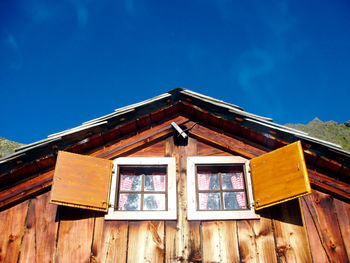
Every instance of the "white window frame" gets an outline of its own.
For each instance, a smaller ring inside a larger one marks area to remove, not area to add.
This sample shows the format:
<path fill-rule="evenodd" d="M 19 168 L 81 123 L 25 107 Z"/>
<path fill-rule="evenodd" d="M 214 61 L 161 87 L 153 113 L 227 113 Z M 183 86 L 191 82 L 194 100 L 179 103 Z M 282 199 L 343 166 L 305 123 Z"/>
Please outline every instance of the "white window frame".
<path fill-rule="evenodd" d="M 176 203 L 176 163 L 175 158 L 169 157 L 120 157 L 113 160 L 113 171 L 112 175 L 108 214 L 104 216 L 106 220 L 173 220 L 177 218 Z M 167 165 L 167 203 L 168 211 L 154 211 L 150 210 L 144 211 L 124 211 L 114 210 L 115 200 L 119 190 L 118 184 L 119 168 L 122 165 L 133 165 L 137 166 L 160 165 Z"/>
<path fill-rule="evenodd" d="M 244 219 L 258 219 L 261 217 L 255 213 L 253 202 L 253 196 L 251 178 L 249 168 L 249 160 L 238 156 L 192 156 L 187 158 L 187 199 L 188 203 L 187 206 L 188 210 L 187 219 L 190 220 L 213 220 Z M 242 164 L 244 171 L 247 201 L 248 209 L 244 210 L 227 211 L 223 210 L 217 211 L 218 210 L 208 211 L 201 211 L 197 209 L 196 188 L 196 182 L 195 178 L 196 174 L 196 165 L 200 164 L 210 165 L 227 164 Z"/>

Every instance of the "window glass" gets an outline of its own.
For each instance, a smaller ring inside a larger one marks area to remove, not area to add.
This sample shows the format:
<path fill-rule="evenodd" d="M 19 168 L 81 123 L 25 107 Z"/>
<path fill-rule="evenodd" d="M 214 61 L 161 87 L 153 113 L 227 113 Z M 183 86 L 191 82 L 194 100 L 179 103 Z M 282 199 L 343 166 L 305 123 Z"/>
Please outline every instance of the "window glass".
<path fill-rule="evenodd" d="M 140 210 L 140 203 L 141 197 L 140 199 L 140 194 L 131 194 L 133 193 L 127 194 L 123 193 L 119 195 L 119 201 L 118 210 Z"/>
<path fill-rule="evenodd" d="M 166 210 L 166 180 L 167 166 L 120 166 L 119 173 L 120 182 L 119 183 L 118 203 L 117 210 L 135 211 L 152 210 Z"/>
<path fill-rule="evenodd" d="M 197 165 L 197 194 L 198 210 L 236 210 L 247 209 L 246 195 L 245 190 L 244 181 L 243 166 L 239 165 L 238 166 L 230 165 Z"/>
<path fill-rule="evenodd" d="M 144 205 L 143 203 L 144 210 L 165 210 L 165 194 L 145 194 L 144 197 Z"/>

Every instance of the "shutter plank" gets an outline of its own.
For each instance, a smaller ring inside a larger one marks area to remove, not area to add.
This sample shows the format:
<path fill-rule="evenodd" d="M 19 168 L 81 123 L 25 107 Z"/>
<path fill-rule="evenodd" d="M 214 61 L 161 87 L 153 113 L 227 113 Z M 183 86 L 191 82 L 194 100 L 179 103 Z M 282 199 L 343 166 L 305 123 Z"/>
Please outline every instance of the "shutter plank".
<path fill-rule="evenodd" d="M 311 189 L 308 177 L 302 149 L 300 141 L 291 144 L 250 160 L 254 198 L 256 210 L 271 206 L 280 203 L 311 193 Z"/>
<path fill-rule="evenodd" d="M 60 151 L 58 155 L 53 182 L 51 197 L 51 203 L 94 210 L 103 211 L 107 212 L 112 168 L 112 161 L 104 159 Z"/>

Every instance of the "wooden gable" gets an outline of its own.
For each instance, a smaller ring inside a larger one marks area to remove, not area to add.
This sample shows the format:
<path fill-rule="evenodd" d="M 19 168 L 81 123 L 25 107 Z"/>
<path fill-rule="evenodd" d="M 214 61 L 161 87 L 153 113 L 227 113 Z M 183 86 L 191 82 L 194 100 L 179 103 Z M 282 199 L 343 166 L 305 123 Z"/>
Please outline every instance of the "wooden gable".
<path fill-rule="evenodd" d="M 1 245 L 2 253 L 13 252 L 13 258 L 19 261 L 29 261 L 35 258 L 39 261 L 43 253 L 34 254 L 36 245 L 44 253 L 46 261 L 53 258 L 57 261 L 94 261 L 129 262 L 138 261 L 161 262 L 171 262 L 178 260 L 197 262 L 214 262 L 218 261 L 237 262 L 241 261 L 266 262 L 288 261 L 293 262 L 313 262 L 297 199 L 258 211 L 261 216 L 259 220 L 235 220 L 191 221 L 187 220 L 186 191 L 186 164 L 188 156 L 214 156 L 241 155 L 248 159 L 264 156 L 270 149 L 259 146 L 206 125 L 198 124 L 189 131 L 188 146 L 179 146 L 174 144 L 170 121 L 165 121 L 152 127 L 92 150 L 85 154 L 108 160 L 121 156 L 128 157 L 166 156 L 176 158 L 178 205 L 178 220 L 106 221 L 103 212 L 92 212 L 69 207 L 58 207 L 48 204 L 49 192 L 35 198 L 18 206 L 21 211 L 21 222 L 5 221 L 11 224 L 21 225 L 21 231 L 16 231 L 0 233 L 1 240 L 12 240 L 7 235 L 16 235 L 16 250 L 11 250 Z M 323 242 L 330 242 L 334 240 L 335 252 L 327 251 L 329 259 L 336 258 L 347 259 L 345 248 L 347 240 L 342 241 L 340 232 L 332 229 L 332 238 L 326 239 L 327 232 L 323 224 L 316 230 L 324 236 Z M 316 214 L 321 218 L 326 218 L 329 226 L 334 219 L 330 208 L 328 217 L 316 210 Z M 181 121 L 190 128 L 193 124 L 190 119 L 182 117 L 170 120 Z M 48 238 L 44 238 L 42 233 L 47 226 L 53 234 Z M 3 212 L 4 219 L 14 210 L 10 209 Z M 346 219 L 340 229 L 346 234 Z M 45 206 L 36 207 L 41 200 L 45 200 Z M 43 242 L 48 244 L 44 247 L 39 245 Z M 38 222 L 36 226 L 32 227 L 33 222 Z M 51 221 L 45 221 L 49 215 Z M 337 210 L 339 217 L 342 211 Z M 47 208 L 52 208 L 50 213 Z"/>
<path fill-rule="evenodd" d="M 283 202 L 311 193 L 310 186 L 300 142 L 298 142 L 274 151 L 251 159 L 250 164 L 252 175 L 252 181 L 255 205 L 256 209 L 259 209 Z M 100 158 L 86 157 L 82 155 L 72 154 L 61 152 L 56 165 L 51 201 L 56 204 L 81 207 L 96 210 L 106 211 L 108 204 L 109 190 L 111 174 L 111 162 Z M 213 144 L 217 137 L 223 137 L 215 132 L 202 126 L 197 125 L 196 129 L 189 134 L 193 133 L 203 141 L 209 141 Z M 242 145 L 233 139 L 228 139 L 224 141 L 222 139 L 219 146 L 224 149 L 225 147 L 230 151 L 243 151 Z M 150 152 L 146 147 L 139 153 L 148 155 L 156 151 L 157 156 L 164 145 L 158 141 Z M 129 148 L 133 148 L 139 143 L 135 140 L 130 144 Z M 224 151 L 215 150 L 214 154 L 227 155 Z M 199 144 L 200 151 L 205 152 L 203 145 Z M 115 153 L 115 146 L 108 151 Z M 238 144 L 239 150 L 235 149 Z M 158 137 L 156 133 L 154 136 Z"/>

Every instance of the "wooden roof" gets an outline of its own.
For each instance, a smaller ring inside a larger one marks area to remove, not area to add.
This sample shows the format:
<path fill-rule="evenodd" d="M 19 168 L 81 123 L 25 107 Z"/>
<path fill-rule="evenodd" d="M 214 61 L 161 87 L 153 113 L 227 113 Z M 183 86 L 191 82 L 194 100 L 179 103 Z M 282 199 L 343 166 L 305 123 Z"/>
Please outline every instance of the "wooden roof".
<path fill-rule="evenodd" d="M 118 109 L 107 115 L 88 121 L 77 127 L 50 135 L 45 139 L 19 148 L 11 155 L 0 159 L 0 206 L 10 203 L 6 190 L 11 187 L 19 187 L 24 180 L 34 180 L 32 186 L 17 190 L 23 196 L 49 186 L 52 180 L 52 176 L 58 150 L 62 150 L 85 154 L 92 150 L 118 141 L 118 139 L 130 137 L 130 141 L 121 145 L 118 149 L 128 149 L 138 141 L 156 137 L 169 136 L 173 131 L 168 120 L 183 116 L 195 123 L 208 125 L 217 131 L 217 143 L 229 136 L 237 138 L 237 140 L 247 142 L 245 145 L 254 144 L 267 151 L 275 149 L 298 140 L 302 142 L 305 158 L 308 166 L 312 168 L 310 179 L 314 187 L 320 187 L 350 200 L 349 184 L 350 180 L 350 153 L 342 150 L 341 146 L 312 137 L 306 133 L 274 123 L 271 119 L 246 112 L 241 107 L 212 98 L 186 89 L 178 88 L 148 100 Z M 191 136 L 205 138 L 205 131 L 193 125 L 188 127 Z M 138 131 L 149 130 L 147 136 L 142 137 Z M 188 125 L 188 122 L 178 118 L 179 124 Z M 105 155 L 101 154 L 101 158 L 110 158 L 114 154 Z M 249 147 L 245 147 L 242 152 L 249 153 Z M 154 125 L 158 125 L 157 129 L 151 130 Z M 136 133 L 139 137 L 133 137 Z"/>

